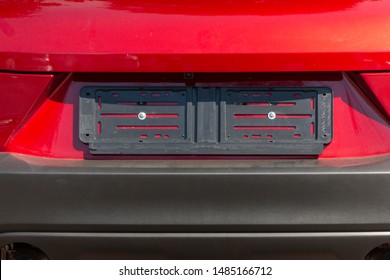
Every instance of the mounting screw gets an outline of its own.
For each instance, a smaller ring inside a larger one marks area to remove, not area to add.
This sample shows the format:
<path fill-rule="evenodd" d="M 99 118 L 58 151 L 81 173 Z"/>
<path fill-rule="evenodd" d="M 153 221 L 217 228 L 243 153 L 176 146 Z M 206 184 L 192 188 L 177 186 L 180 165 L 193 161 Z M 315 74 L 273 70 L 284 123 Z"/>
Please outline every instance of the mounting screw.
<path fill-rule="evenodd" d="M 138 119 L 141 120 L 145 120 L 147 116 L 145 112 L 140 112 L 138 115 Z"/>
<path fill-rule="evenodd" d="M 268 117 L 270 120 L 274 120 L 276 117 L 276 113 L 272 111 L 268 113 Z"/>

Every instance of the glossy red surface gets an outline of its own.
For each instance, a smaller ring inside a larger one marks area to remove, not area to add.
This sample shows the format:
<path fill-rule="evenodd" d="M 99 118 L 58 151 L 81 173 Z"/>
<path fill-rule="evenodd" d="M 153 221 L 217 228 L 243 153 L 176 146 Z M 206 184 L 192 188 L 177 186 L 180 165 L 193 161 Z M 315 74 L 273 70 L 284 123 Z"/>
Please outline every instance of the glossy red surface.
<path fill-rule="evenodd" d="M 181 0 L 168 1 L 158 0 L 104 0 L 98 1 L 44 0 L 8 1 L 0 1 L 0 69 L 30 71 L 57 71 L 72 72 L 76 71 L 169 72 L 191 71 L 196 72 L 295 71 L 390 70 L 390 65 L 390 1 L 350 0 L 328 1 L 288 0 L 197 1 Z"/>
<path fill-rule="evenodd" d="M 365 96 L 355 84 L 351 82 L 348 76 L 335 73 L 315 74 L 282 74 L 278 75 L 264 74 L 219 75 L 205 74 L 196 76 L 195 81 L 186 81 L 182 75 L 137 75 L 125 74 L 118 76 L 107 74 L 101 76 L 106 83 L 98 82 L 93 79 L 100 80 L 99 75 L 77 75 L 69 76 L 62 84 L 27 121 L 8 143 L 7 151 L 31 155 L 56 158 L 87 159 L 101 159 L 108 158 L 127 159 L 131 158 L 138 159 L 143 157 L 137 156 L 120 157 L 94 156 L 89 153 L 88 146 L 82 143 L 78 138 L 78 96 L 80 89 L 84 86 L 92 85 L 96 86 L 100 84 L 107 86 L 112 85 L 135 86 L 140 84 L 157 85 L 185 85 L 185 83 L 192 83 L 198 86 L 216 85 L 227 86 L 320 86 L 332 87 L 334 93 L 334 139 L 325 149 L 319 158 L 338 158 L 382 155 L 390 153 L 390 127 L 388 122 L 376 111 L 375 107 L 368 103 Z M 287 81 L 286 77 L 293 78 Z"/>
<path fill-rule="evenodd" d="M 116 75 L 72 74 L 39 106 L 40 98 L 48 96 L 53 79 L 52 75 L 0 74 L 0 104 L 9 104 L 0 108 L 0 147 L 6 142 L 11 132 L 15 132 L 8 141 L 5 149 L 11 152 L 57 158 L 105 158 L 90 155 L 87 147 L 78 140 L 78 91 L 84 85 L 98 85 L 103 82 L 126 85 L 145 84 L 216 85 L 329 86 L 335 91 L 334 108 L 335 112 L 334 139 L 320 157 L 327 158 L 372 156 L 390 153 L 389 102 L 389 74 L 377 73 L 360 75 L 367 86 L 340 75 L 340 71 L 359 71 L 390 70 L 390 1 L 352 0 L 327 1 L 291 0 L 194 1 L 184 0 L 102 0 L 98 1 L 68 0 L 29 0 L 21 1 L 7 0 L 0 2 L 0 70 L 42 72 L 124 72 Z M 158 74 L 133 76 L 125 72 L 195 72 L 195 80 L 187 80 L 178 75 Z M 225 72 L 219 75 L 202 74 L 198 72 Z M 238 72 L 267 72 L 267 74 L 247 74 Z M 318 73 L 296 73 L 309 71 Z M 275 74 L 269 72 L 291 72 Z"/>
<path fill-rule="evenodd" d="M 390 73 L 362 73 L 359 75 L 363 78 L 367 85 L 380 103 L 382 107 L 386 110 L 388 117 L 390 117 Z"/>
<path fill-rule="evenodd" d="M 48 92 L 53 76 L 51 75 L 23 74 L 18 74 L 0 73 L 0 151 L 4 149 L 4 145 L 14 130 L 18 128 L 21 123 L 28 114 L 33 109 L 34 105 L 38 103 L 39 97 Z"/>

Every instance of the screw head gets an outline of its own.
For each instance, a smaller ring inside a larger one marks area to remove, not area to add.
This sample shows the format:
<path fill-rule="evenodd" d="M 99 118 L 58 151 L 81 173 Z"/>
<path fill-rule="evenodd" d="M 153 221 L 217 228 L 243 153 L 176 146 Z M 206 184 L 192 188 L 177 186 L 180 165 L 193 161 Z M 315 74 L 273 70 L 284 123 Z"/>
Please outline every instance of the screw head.
<path fill-rule="evenodd" d="M 274 120 L 276 117 L 276 113 L 272 111 L 268 113 L 268 117 L 270 120 Z"/>
<path fill-rule="evenodd" d="M 138 119 L 141 120 L 145 120 L 147 116 L 145 112 L 140 112 L 138 115 Z"/>

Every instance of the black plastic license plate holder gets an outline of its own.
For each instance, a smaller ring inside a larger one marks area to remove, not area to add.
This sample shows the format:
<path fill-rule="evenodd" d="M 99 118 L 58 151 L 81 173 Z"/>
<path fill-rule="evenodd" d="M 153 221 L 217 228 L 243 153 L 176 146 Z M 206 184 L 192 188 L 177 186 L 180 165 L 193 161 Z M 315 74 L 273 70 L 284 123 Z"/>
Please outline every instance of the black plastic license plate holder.
<path fill-rule="evenodd" d="M 256 87 L 111 87 L 89 86 L 81 89 L 80 93 L 79 134 L 80 140 L 89 145 L 91 154 L 213 154 L 294 155 L 319 155 L 323 150 L 325 145 L 331 142 L 333 135 L 333 94 L 331 89 L 326 87 L 280 87 L 276 88 Z"/>

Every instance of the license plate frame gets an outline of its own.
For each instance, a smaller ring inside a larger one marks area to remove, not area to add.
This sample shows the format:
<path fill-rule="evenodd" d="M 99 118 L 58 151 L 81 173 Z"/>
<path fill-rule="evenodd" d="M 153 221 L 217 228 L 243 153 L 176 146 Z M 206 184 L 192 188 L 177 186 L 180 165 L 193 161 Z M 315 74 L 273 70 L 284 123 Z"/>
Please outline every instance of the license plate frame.
<path fill-rule="evenodd" d="M 276 155 L 319 155 L 323 150 L 325 145 L 330 143 L 333 137 L 333 91 L 327 87 L 280 87 L 276 88 L 262 87 L 120 87 L 88 86 L 81 89 L 79 97 L 80 110 L 79 115 L 79 139 L 89 145 L 91 154 L 214 154 L 218 155 L 231 154 Z"/>

